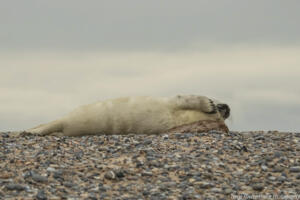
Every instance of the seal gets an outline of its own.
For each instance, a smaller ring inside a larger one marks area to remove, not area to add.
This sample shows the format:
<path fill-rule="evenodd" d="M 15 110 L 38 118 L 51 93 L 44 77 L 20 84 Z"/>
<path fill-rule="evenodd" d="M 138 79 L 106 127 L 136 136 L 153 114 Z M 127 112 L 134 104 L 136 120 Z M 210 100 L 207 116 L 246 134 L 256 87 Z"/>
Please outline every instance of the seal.
<path fill-rule="evenodd" d="M 172 128 L 202 120 L 211 120 L 224 122 L 230 115 L 230 109 L 228 105 L 224 103 L 219 103 L 205 96 L 191 95 L 178 95 L 174 97 L 150 97 L 146 96 L 136 97 L 126 97 L 101 101 L 91 104 L 82 106 L 76 109 L 62 118 L 46 124 L 43 124 L 25 131 L 27 133 L 42 135 L 73 136 L 112 134 L 157 134 L 162 133 Z"/>

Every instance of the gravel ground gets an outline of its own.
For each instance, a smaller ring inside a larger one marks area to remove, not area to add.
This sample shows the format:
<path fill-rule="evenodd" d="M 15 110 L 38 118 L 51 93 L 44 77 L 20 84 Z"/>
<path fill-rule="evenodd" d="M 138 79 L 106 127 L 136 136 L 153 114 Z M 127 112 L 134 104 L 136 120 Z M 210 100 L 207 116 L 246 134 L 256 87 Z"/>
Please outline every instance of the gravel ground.
<path fill-rule="evenodd" d="M 282 199 L 286 197 L 293 199 L 300 199 L 300 181 L 300 133 L 286 133 L 274 131 L 264 132 L 233 132 L 225 133 L 217 131 L 210 131 L 203 133 L 171 133 L 160 135 L 111 135 L 75 137 L 33 136 L 13 137 L 6 133 L 0 133 L 0 199 L 141 199 L 238 199 L 252 199 L 257 195 L 261 195 L 261 199 Z M 273 197 L 265 195 L 274 195 Z"/>

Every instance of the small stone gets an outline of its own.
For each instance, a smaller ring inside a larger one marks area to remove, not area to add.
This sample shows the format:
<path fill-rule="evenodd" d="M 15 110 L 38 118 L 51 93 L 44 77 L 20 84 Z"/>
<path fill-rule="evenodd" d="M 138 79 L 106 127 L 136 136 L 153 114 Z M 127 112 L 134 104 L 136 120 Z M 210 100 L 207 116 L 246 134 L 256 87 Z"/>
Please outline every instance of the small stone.
<path fill-rule="evenodd" d="M 265 140 L 265 137 L 263 136 L 259 136 L 254 139 L 256 140 Z"/>
<path fill-rule="evenodd" d="M 275 181 L 277 178 L 273 176 L 270 176 L 267 178 L 271 181 Z"/>
<path fill-rule="evenodd" d="M 281 159 L 277 161 L 280 163 L 282 163 L 286 161 L 287 159 L 288 158 L 284 156 L 280 158 Z"/>
<path fill-rule="evenodd" d="M 92 193 L 91 195 L 90 193 L 88 199 L 91 200 L 97 200 L 97 199 L 96 195 Z"/>
<path fill-rule="evenodd" d="M 101 183 L 98 184 L 98 189 L 100 192 L 104 192 L 112 190 L 112 188 L 108 185 L 104 185 Z"/>
<path fill-rule="evenodd" d="M 144 143 L 144 145 L 148 145 L 152 143 L 152 140 L 145 140 Z"/>
<path fill-rule="evenodd" d="M 7 179 L 13 176 L 12 175 L 11 173 L 2 173 L 4 174 L 0 174 L 0 179 Z"/>
<path fill-rule="evenodd" d="M 63 185 L 69 188 L 72 188 L 76 186 L 77 185 L 71 182 L 64 182 Z"/>
<path fill-rule="evenodd" d="M 296 179 L 300 179 L 300 172 L 296 177 Z"/>
<path fill-rule="evenodd" d="M 284 182 L 287 178 L 283 176 L 279 176 L 278 178 L 277 176 L 277 181 L 279 181 Z"/>
<path fill-rule="evenodd" d="M 252 184 L 252 189 L 258 191 L 262 191 L 264 188 L 265 187 L 261 184 L 254 184 L 253 186 Z"/>
<path fill-rule="evenodd" d="M 124 170 L 120 169 L 116 170 L 115 169 L 115 174 L 117 178 L 121 178 L 125 177 L 125 173 Z"/>
<path fill-rule="evenodd" d="M 12 184 L 14 183 L 7 185 L 4 187 L 8 190 L 14 190 L 21 191 L 26 189 L 26 187 L 22 185 L 16 184 Z"/>
<path fill-rule="evenodd" d="M 60 170 L 55 170 L 55 172 L 53 174 L 53 178 L 58 179 L 63 179 L 62 174 L 63 176 L 63 172 Z"/>
<path fill-rule="evenodd" d="M 210 191 L 214 193 L 222 193 L 222 189 L 218 188 L 212 188 Z"/>
<path fill-rule="evenodd" d="M 47 200 L 47 197 L 44 191 L 45 190 L 39 190 L 36 197 L 38 200 Z"/>
<path fill-rule="evenodd" d="M 116 176 L 114 172 L 113 171 L 109 171 L 105 173 L 104 177 L 107 179 L 112 180 L 116 179 Z"/>
<path fill-rule="evenodd" d="M 32 176 L 35 172 L 31 171 L 25 171 L 27 172 L 23 173 L 23 178 L 26 179 Z"/>
<path fill-rule="evenodd" d="M 191 195 L 187 193 L 184 193 L 181 197 L 180 199 L 184 200 L 188 200 L 191 199 Z"/>
<path fill-rule="evenodd" d="M 57 170 L 53 169 L 55 168 L 49 167 L 45 170 L 47 170 L 47 172 L 55 172 Z"/>
<path fill-rule="evenodd" d="M 136 160 L 136 167 L 138 168 L 143 166 L 144 164 L 142 161 L 138 160 Z"/>
<path fill-rule="evenodd" d="M 276 152 L 272 155 L 276 158 L 280 158 L 282 155 L 282 153 L 277 151 L 278 152 Z"/>
<path fill-rule="evenodd" d="M 287 174 L 284 172 L 282 172 L 281 175 L 285 177 L 287 177 Z"/>
<path fill-rule="evenodd" d="M 48 180 L 48 178 L 44 176 L 42 176 L 38 174 L 33 174 L 32 177 L 33 180 L 37 182 L 47 182 Z"/>
<path fill-rule="evenodd" d="M 279 166 L 275 166 L 277 167 L 274 167 L 272 171 L 275 172 L 280 172 L 284 171 L 284 168 Z"/>
<path fill-rule="evenodd" d="M 152 176 L 153 175 L 152 172 L 144 171 L 146 172 L 142 172 L 141 175 L 144 176 Z"/>
<path fill-rule="evenodd" d="M 80 152 L 76 152 L 75 151 L 74 156 L 77 160 L 80 160 L 83 156 L 83 152 L 79 151 Z"/>
<path fill-rule="evenodd" d="M 166 134 L 161 137 L 165 140 L 169 139 L 169 136 Z"/>
<path fill-rule="evenodd" d="M 269 168 L 265 165 L 262 165 L 261 168 L 264 172 L 265 171 Z"/>
<path fill-rule="evenodd" d="M 300 166 L 293 166 L 295 167 L 290 167 L 289 171 L 292 173 L 296 173 L 300 172 Z"/>
<path fill-rule="evenodd" d="M 215 186 L 211 183 L 202 181 L 197 181 L 199 182 L 195 182 L 194 185 L 198 185 L 199 187 L 203 189 L 207 189 L 212 187 Z"/>
<path fill-rule="evenodd" d="M 141 193 L 145 196 L 151 195 L 150 194 L 150 192 L 148 191 L 144 191 Z"/>
<path fill-rule="evenodd" d="M 275 157 L 270 156 L 266 156 L 265 159 L 267 162 L 271 162 L 274 158 Z"/>
<path fill-rule="evenodd" d="M 224 194 L 228 195 L 232 193 L 233 192 L 230 188 L 226 188 L 224 191 Z"/>
<path fill-rule="evenodd" d="M 234 184 L 232 188 L 233 190 L 237 191 L 241 190 L 241 186 L 238 184 Z"/>
<path fill-rule="evenodd" d="M 245 191 L 249 191 L 249 186 L 243 185 L 240 187 L 240 190 Z"/>

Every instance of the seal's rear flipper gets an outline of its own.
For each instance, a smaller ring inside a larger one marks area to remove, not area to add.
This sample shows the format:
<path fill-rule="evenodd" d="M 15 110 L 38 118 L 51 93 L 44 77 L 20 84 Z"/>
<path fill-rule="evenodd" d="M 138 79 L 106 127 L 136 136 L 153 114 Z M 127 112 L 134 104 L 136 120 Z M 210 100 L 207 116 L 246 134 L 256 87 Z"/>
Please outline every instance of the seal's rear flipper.
<path fill-rule="evenodd" d="M 63 133 L 63 126 L 61 120 L 58 120 L 51 122 L 47 124 L 43 124 L 31 129 L 25 131 L 25 133 L 27 133 L 37 135 L 42 135 L 42 136 L 55 134 L 58 133 Z"/>

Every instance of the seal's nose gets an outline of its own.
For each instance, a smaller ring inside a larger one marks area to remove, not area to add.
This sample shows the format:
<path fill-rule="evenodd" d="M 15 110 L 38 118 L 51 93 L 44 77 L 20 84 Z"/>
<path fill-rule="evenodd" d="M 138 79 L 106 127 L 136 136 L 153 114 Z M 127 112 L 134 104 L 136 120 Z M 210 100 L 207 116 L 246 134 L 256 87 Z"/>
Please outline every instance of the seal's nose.
<path fill-rule="evenodd" d="M 230 109 L 228 105 L 226 104 L 217 104 L 217 107 L 223 118 L 226 119 L 230 116 Z"/>

